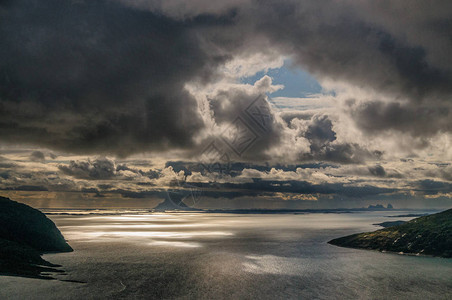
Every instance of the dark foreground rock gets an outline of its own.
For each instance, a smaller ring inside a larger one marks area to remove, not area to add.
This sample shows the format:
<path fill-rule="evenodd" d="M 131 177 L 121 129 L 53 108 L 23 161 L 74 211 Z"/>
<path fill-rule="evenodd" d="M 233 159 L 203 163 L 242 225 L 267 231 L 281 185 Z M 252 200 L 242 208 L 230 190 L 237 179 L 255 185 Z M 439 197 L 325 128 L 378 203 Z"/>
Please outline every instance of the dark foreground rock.
<path fill-rule="evenodd" d="M 448 258 L 452 258 L 452 208 L 443 212 L 417 218 L 399 225 L 386 228 L 372 232 L 355 234 L 331 240 L 329 243 L 337 246 L 393 252 L 408 254 L 415 254 L 428 255 Z"/>
<path fill-rule="evenodd" d="M 69 252 L 74 251 L 67 243 L 61 233 L 52 221 L 39 211 L 24 204 L 18 203 L 7 198 L 0 197 L 0 274 L 42 278 L 50 279 L 52 277 L 41 274 L 47 272 L 64 272 L 54 268 L 59 266 L 50 263 L 41 258 L 42 253 Z"/>

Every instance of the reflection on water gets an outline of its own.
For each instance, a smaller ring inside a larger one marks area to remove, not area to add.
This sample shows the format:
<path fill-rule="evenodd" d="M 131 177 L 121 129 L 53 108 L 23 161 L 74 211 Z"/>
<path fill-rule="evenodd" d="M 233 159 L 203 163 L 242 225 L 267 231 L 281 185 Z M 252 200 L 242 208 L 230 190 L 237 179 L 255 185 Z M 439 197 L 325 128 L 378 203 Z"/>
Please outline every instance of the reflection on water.
<path fill-rule="evenodd" d="M 197 213 L 163 213 L 153 214 L 128 211 L 122 214 L 88 214 L 77 212 L 49 216 L 58 226 L 75 251 L 70 253 L 44 255 L 49 261 L 62 265 L 69 275 L 57 275 L 59 279 L 81 281 L 85 284 L 57 281 L 45 281 L 12 277 L 0 277 L 0 298 L 25 299 L 37 297 L 51 299 L 79 298 L 196 299 L 275 299 L 279 298 L 354 299 L 390 298 L 405 299 L 452 299 L 452 260 L 426 257 L 413 257 L 337 247 L 326 243 L 333 238 L 353 233 L 378 229 L 372 224 L 387 221 L 390 214 L 403 214 L 399 212 L 364 212 L 348 214 L 303 214 L 245 215 Z M 404 221 L 410 218 L 396 218 Z"/>
<path fill-rule="evenodd" d="M 149 245 L 154 246 L 164 246 L 181 247 L 194 248 L 201 247 L 201 243 L 185 242 L 167 241 L 160 240 L 156 240 L 151 242 L 150 241 Z"/>
<path fill-rule="evenodd" d="M 80 242 L 110 242 L 117 241 L 154 246 L 181 247 L 200 247 L 203 245 L 198 242 L 182 241 L 180 240 L 189 240 L 204 237 L 230 236 L 234 234 L 229 231 L 212 231 L 206 230 L 210 227 L 208 222 L 199 222 L 193 223 L 194 214 L 159 214 L 108 216 L 103 215 L 86 217 L 78 217 L 78 221 L 88 222 L 92 225 L 59 225 L 60 229 L 68 240 Z M 74 217 L 54 217 L 64 224 L 71 221 Z M 227 221 L 222 224 L 228 223 Z"/>
<path fill-rule="evenodd" d="M 244 271 L 253 273 L 258 274 L 272 274 L 291 275 L 295 275 L 304 270 L 303 269 L 302 266 L 307 263 L 302 259 L 281 257 L 272 255 L 263 255 L 259 256 L 253 255 L 249 255 L 245 258 L 249 260 L 243 263 Z"/>
<path fill-rule="evenodd" d="M 90 240 L 95 237 L 97 238 L 100 237 L 104 239 L 113 238 L 126 238 L 128 242 L 141 242 L 138 240 L 130 239 L 135 237 L 160 238 L 173 238 L 180 239 L 197 237 L 202 236 L 221 236 L 232 235 L 232 233 L 224 232 L 205 232 L 201 231 L 191 232 L 176 232 L 154 231 L 93 231 L 91 232 L 86 232 L 82 233 L 74 232 L 68 232 L 68 237 L 77 237 L 73 239 L 92 241 Z"/>

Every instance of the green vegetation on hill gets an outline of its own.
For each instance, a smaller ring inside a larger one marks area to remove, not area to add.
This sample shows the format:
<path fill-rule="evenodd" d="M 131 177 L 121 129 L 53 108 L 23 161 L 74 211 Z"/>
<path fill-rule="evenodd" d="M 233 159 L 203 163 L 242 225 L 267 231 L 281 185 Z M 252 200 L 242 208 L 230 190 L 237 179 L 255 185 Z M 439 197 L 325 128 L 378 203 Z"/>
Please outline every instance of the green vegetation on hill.
<path fill-rule="evenodd" d="M 0 197 L 0 274 L 14 275 L 43 278 L 49 278 L 51 277 L 41 275 L 41 272 L 63 272 L 59 270 L 51 268 L 57 266 L 48 262 L 41 258 L 41 254 L 48 252 L 69 252 L 73 250 L 66 242 L 58 229 L 52 221 L 46 217 L 43 213 L 24 204 L 18 203 L 7 198 Z"/>
<path fill-rule="evenodd" d="M 373 232 L 361 233 L 335 239 L 331 240 L 329 243 L 337 246 L 395 252 L 401 253 L 429 255 L 450 258 L 452 257 L 452 208 L 443 212 L 417 218 L 399 225 L 386 228 Z"/>

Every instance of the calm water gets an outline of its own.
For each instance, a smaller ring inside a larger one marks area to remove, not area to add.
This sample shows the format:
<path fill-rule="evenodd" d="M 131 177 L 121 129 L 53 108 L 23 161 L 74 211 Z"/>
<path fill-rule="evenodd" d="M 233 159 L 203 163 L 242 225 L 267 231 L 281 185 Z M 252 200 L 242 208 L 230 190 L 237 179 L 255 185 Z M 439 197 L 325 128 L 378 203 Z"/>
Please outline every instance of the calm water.
<path fill-rule="evenodd" d="M 274 299 L 278 298 L 337 299 L 452 299 L 452 259 L 406 256 L 336 247 L 325 243 L 330 239 L 352 233 L 378 229 L 373 223 L 405 218 L 387 218 L 388 212 L 377 213 L 249 215 L 185 213 L 169 214 L 76 215 L 53 215 L 49 216 L 59 227 L 74 249 L 74 253 L 45 255 L 49 261 L 63 265 L 68 274 L 57 278 L 86 282 L 77 283 L 54 280 L 50 281 L 2 276 L 0 280 L 0 299 L 95 299 L 102 298 L 227 299 Z"/>

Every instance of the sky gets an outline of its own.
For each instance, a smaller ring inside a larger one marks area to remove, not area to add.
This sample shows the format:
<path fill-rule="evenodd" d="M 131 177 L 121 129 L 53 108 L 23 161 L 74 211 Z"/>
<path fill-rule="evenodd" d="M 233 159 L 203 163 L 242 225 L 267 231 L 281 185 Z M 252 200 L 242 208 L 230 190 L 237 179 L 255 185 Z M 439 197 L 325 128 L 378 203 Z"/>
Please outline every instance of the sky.
<path fill-rule="evenodd" d="M 450 1 L 355 1 L 349 0 L 305 1 L 125 0 L 9 0 L 0 2 L 0 194 L 41 207 L 153 207 L 165 199 L 201 208 L 347 208 L 390 203 L 397 208 L 448 208 L 452 206 L 452 26 Z"/>

